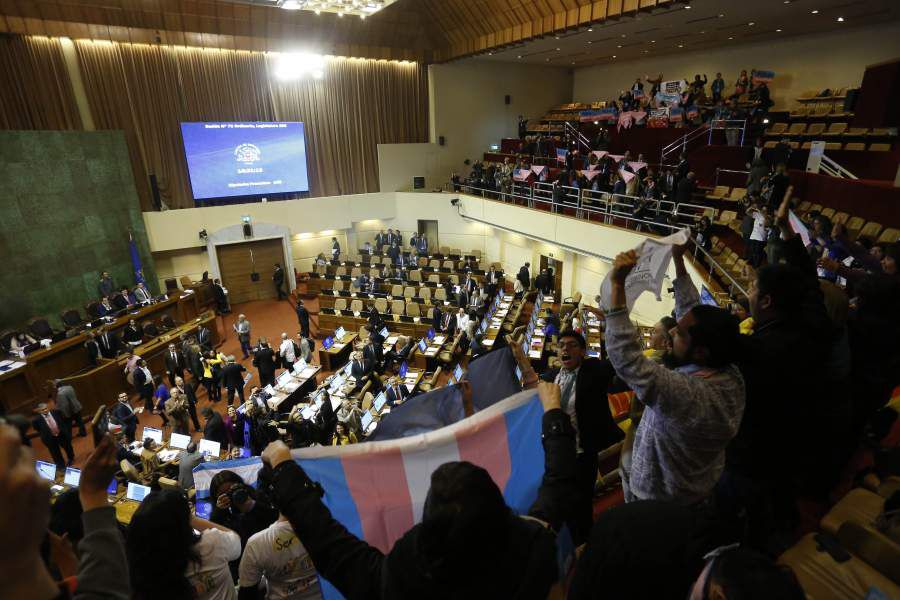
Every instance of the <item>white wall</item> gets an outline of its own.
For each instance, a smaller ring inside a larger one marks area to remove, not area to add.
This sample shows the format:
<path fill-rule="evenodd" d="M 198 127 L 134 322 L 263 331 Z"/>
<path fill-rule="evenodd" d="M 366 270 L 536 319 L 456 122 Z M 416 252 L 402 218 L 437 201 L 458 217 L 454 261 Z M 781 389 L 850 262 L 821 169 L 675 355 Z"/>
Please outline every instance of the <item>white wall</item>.
<path fill-rule="evenodd" d="M 377 146 L 379 174 L 379 188 L 380 192 L 413 191 L 413 177 L 420 176 L 425 177 L 425 190 L 430 191 L 440 187 L 449 180 L 450 163 L 447 159 L 446 147 L 428 143 L 415 143 L 411 144 L 381 144 Z"/>
<path fill-rule="evenodd" d="M 770 41 L 674 54 L 664 57 L 618 62 L 614 64 L 577 69 L 574 75 L 573 102 L 589 102 L 614 98 L 638 76 L 662 74 L 665 80 L 684 78 L 692 80 L 695 74 L 707 74 L 711 82 L 718 70 L 723 73 L 727 90 L 731 90 L 741 69 L 749 71 L 754 68 L 776 71 L 776 78 L 770 86 L 776 109 L 793 108 L 795 98 L 813 89 L 857 87 L 861 84 L 866 66 L 900 58 L 900 22 L 895 21 L 880 26 L 850 29 L 824 34 L 788 37 L 776 42 Z"/>
<path fill-rule="evenodd" d="M 330 253 L 331 236 L 337 237 L 343 249 L 352 252 L 382 229 L 400 229 L 406 241 L 418 227 L 418 219 L 437 220 L 440 238 L 430 244 L 458 248 L 465 252 L 480 249 L 487 261 L 500 263 L 510 279 L 526 261 L 531 263 L 533 277 L 543 254 L 562 261 L 562 293 L 565 298 L 581 290 L 586 302 L 592 302 L 615 254 L 638 245 L 646 236 L 636 232 L 475 197 L 455 194 L 398 192 L 390 194 L 380 193 L 349 197 L 320 198 L 313 201 L 298 201 L 240 206 L 190 209 L 144 214 L 159 280 L 186 274 L 197 280 L 204 270 L 209 270 L 208 256 L 195 233 L 205 227 L 209 233 L 234 225 L 232 214 L 251 214 L 253 221 L 283 224 L 289 228 L 293 266 L 300 271 L 309 271 L 318 252 Z M 661 302 L 646 294 L 637 301 L 632 313 L 633 320 L 650 325 L 673 309 L 673 299 L 665 293 Z M 324 222 L 343 222 L 346 226 L 323 230 L 307 230 L 307 222 L 318 226 Z M 283 218 L 269 221 L 271 207 L 279 207 Z M 346 207 L 350 215 L 338 215 L 335 207 Z M 703 281 L 689 265 L 689 270 L 698 285 Z M 450 199 L 459 197 L 461 210 L 451 205 Z M 190 226 L 179 223 L 189 219 Z M 308 216 L 309 211 L 323 213 Z"/>
<path fill-rule="evenodd" d="M 450 63 L 429 66 L 429 89 L 431 142 L 436 143 L 440 135 L 445 137 L 447 152 L 445 157 L 447 167 L 463 172 L 463 160 L 479 158 L 493 144 L 499 144 L 503 137 L 517 137 L 517 116 L 536 117 L 543 115 L 552 106 L 571 102 L 572 78 L 568 69 L 491 62 L 475 59 L 466 59 Z M 511 95 L 511 103 L 506 105 L 503 98 L 507 95 Z"/>

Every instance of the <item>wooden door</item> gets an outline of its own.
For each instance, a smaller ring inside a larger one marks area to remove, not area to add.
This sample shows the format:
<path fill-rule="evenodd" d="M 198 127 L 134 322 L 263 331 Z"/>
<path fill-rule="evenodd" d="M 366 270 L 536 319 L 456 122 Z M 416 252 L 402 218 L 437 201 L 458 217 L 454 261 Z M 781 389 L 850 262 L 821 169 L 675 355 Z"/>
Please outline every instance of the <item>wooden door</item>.
<path fill-rule="evenodd" d="M 217 246 L 217 253 L 222 284 L 229 291 L 229 300 L 232 305 L 250 301 L 276 298 L 277 294 L 272 279 L 275 263 L 281 264 L 287 277 L 292 270 L 284 267 L 283 239 L 269 239 L 271 240 L 251 241 Z M 255 272 L 259 274 L 258 281 L 254 281 L 252 275 Z"/>
<path fill-rule="evenodd" d="M 561 292 L 562 272 L 563 262 L 541 254 L 540 261 L 539 272 L 534 274 L 534 278 L 544 269 L 552 269 L 553 283 L 553 290 L 555 297 L 557 303 L 561 302 Z"/>

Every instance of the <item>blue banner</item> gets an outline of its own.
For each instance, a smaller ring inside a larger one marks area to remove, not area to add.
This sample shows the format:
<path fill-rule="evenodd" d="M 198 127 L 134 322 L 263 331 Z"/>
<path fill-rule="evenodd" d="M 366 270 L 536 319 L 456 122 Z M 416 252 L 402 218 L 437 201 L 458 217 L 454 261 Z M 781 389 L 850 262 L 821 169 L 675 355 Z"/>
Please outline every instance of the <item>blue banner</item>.
<path fill-rule="evenodd" d="M 135 276 L 135 283 L 146 283 L 143 274 L 141 258 L 135 241 L 131 232 L 129 230 L 129 246 L 132 264 Z"/>

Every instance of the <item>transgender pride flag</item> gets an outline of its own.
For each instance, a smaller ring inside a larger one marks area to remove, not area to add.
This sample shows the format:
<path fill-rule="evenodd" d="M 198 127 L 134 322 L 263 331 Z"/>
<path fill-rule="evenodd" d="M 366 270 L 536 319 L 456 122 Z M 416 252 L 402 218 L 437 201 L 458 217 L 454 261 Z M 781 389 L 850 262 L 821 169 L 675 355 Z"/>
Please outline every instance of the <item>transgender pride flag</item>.
<path fill-rule="evenodd" d="M 502 491 L 507 504 L 518 514 L 525 514 L 536 498 L 544 469 L 544 454 L 541 442 L 541 424 L 543 409 L 535 390 L 526 390 L 482 410 L 468 418 L 437 430 L 399 439 L 337 447 L 319 447 L 294 450 L 291 454 L 311 478 L 321 484 L 325 492 L 323 501 L 336 519 L 354 534 L 385 553 L 389 552 L 395 541 L 420 520 L 432 472 L 447 461 L 467 461 L 485 468 Z M 247 482 L 254 482 L 261 464 L 258 457 L 202 464 L 193 471 L 198 498 L 208 497 L 210 479 L 216 472 L 226 469 L 236 470 Z M 322 579 L 324 598 L 343 598 L 334 587 Z"/>

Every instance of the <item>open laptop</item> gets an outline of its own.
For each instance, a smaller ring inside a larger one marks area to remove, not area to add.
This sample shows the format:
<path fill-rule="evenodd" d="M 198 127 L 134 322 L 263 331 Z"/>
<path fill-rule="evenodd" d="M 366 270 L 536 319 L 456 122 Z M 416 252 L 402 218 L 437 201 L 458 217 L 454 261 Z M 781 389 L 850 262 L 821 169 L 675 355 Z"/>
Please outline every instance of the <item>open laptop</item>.
<path fill-rule="evenodd" d="M 142 485 L 133 482 L 129 482 L 127 486 L 126 498 L 133 501 L 140 502 L 151 492 L 151 487 Z"/>
<path fill-rule="evenodd" d="M 383 338 L 387 339 L 390 335 L 387 327 L 383 327 L 379 333 Z"/>
<path fill-rule="evenodd" d="M 406 361 L 404 361 L 401 365 L 399 370 L 399 374 L 400 378 L 405 378 L 408 371 L 408 365 Z"/>
<path fill-rule="evenodd" d="M 361 419 L 361 428 L 363 432 L 367 435 L 373 430 L 375 429 L 376 424 L 374 421 L 373 415 L 370 411 L 366 411 L 363 415 Z"/>
<path fill-rule="evenodd" d="M 418 343 L 418 347 L 421 352 L 423 353 L 425 352 L 427 348 L 427 343 L 426 345 L 425 339 L 420 339 Z"/>
<path fill-rule="evenodd" d="M 435 335 L 435 331 L 433 328 L 429 328 L 427 332 L 427 336 L 428 340 L 433 340 L 436 334 Z"/>
<path fill-rule="evenodd" d="M 521 386 L 522 384 L 522 373 L 521 368 L 517 365 L 515 369 L 515 375 L 517 383 Z"/>
<path fill-rule="evenodd" d="M 384 407 L 386 403 L 386 393 L 382 391 L 375 399 L 372 406 L 374 410 L 378 413 L 380 413 Z"/>
<path fill-rule="evenodd" d="M 305 368 L 306 370 L 307 365 L 306 360 L 300 359 L 294 363 L 293 370 L 298 376 Z"/>
<path fill-rule="evenodd" d="M 40 477 L 50 481 L 54 481 L 56 477 L 56 465 L 53 463 L 38 460 L 36 463 L 36 470 Z"/>
<path fill-rule="evenodd" d="M 342 340 L 345 334 L 345 330 L 344 327 L 339 327 L 335 332 L 335 339 L 339 341 Z"/>
<path fill-rule="evenodd" d="M 146 426 L 142 428 L 142 432 L 138 439 L 142 441 L 148 438 L 152 439 L 157 445 L 161 445 L 163 438 L 163 432 L 159 429 L 154 428 Z"/>
<path fill-rule="evenodd" d="M 65 472 L 64 479 L 64 484 L 73 487 L 78 487 L 80 482 L 81 470 L 76 468 L 71 467 L 67 467 Z"/>
<path fill-rule="evenodd" d="M 179 449 L 183 450 L 187 448 L 187 447 L 191 441 L 191 437 L 187 435 L 172 432 L 169 441 L 169 447 L 175 449 Z"/>
<path fill-rule="evenodd" d="M 205 439 L 201 439 L 199 443 L 199 451 L 206 456 L 210 456 L 214 458 L 218 458 L 220 454 L 220 443 L 215 441 Z"/>

